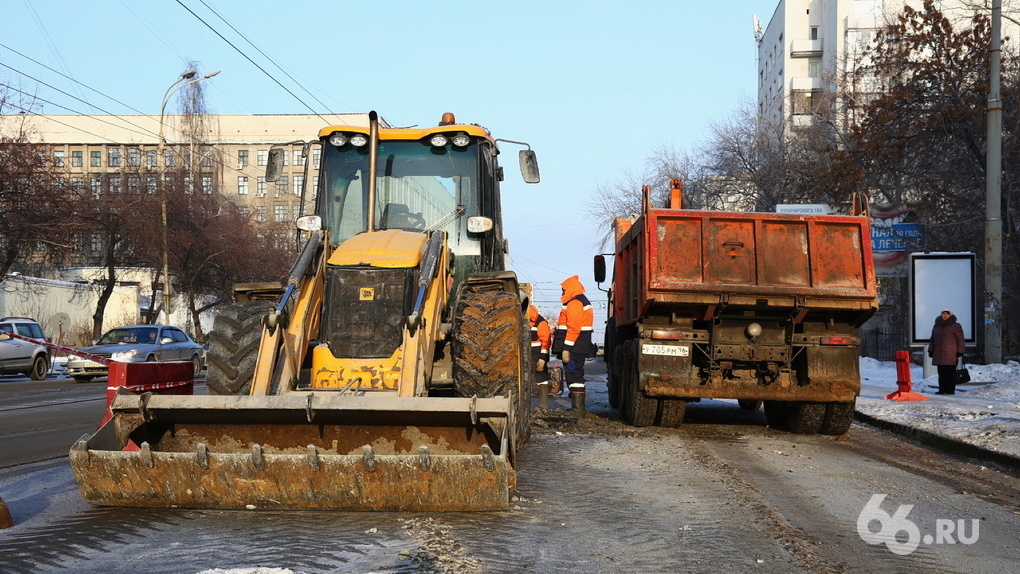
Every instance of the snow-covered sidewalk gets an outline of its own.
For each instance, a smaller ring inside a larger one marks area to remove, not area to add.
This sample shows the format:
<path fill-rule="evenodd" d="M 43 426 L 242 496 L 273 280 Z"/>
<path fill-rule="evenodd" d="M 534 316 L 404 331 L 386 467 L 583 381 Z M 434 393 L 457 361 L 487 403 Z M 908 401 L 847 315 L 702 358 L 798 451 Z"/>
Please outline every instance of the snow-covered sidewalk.
<path fill-rule="evenodd" d="M 862 391 L 857 401 L 857 412 L 877 421 L 899 425 L 938 437 L 971 445 L 1020 460 L 1020 364 L 1011 361 L 1006 364 L 984 365 L 967 365 L 971 375 L 971 383 L 958 386 L 956 395 L 936 395 L 937 375 L 922 380 L 923 370 L 920 365 L 911 365 L 913 390 L 929 399 L 925 401 L 896 401 L 883 398 L 897 390 L 896 362 L 882 362 L 868 358 L 861 358 Z"/>

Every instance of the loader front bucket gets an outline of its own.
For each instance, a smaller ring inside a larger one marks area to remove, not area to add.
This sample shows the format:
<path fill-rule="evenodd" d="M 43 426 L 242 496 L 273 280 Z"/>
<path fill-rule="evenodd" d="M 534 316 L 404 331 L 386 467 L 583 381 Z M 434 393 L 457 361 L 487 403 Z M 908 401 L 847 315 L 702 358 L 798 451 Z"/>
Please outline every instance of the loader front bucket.
<path fill-rule="evenodd" d="M 119 393 L 110 407 L 114 417 L 91 436 L 85 435 L 70 448 L 70 463 L 84 500 L 95 505 L 237 509 L 305 509 L 431 511 L 497 510 L 509 508 L 509 490 L 516 485 L 511 451 L 514 413 L 508 398 L 450 398 L 378 396 L 337 396 L 323 393 L 274 396 L 213 396 L 135 395 L 126 391 Z"/>

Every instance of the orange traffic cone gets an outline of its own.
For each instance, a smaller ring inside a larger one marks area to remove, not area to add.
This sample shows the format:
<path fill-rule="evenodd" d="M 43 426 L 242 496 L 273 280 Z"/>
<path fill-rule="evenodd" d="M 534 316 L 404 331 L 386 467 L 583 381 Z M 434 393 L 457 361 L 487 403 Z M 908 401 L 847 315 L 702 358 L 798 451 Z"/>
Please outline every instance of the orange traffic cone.
<path fill-rule="evenodd" d="M 907 351 L 896 351 L 897 382 L 898 390 L 885 397 L 886 399 L 890 399 L 898 401 L 918 401 L 929 400 L 927 397 L 912 391 L 911 375 L 910 368 L 910 353 Z"/>

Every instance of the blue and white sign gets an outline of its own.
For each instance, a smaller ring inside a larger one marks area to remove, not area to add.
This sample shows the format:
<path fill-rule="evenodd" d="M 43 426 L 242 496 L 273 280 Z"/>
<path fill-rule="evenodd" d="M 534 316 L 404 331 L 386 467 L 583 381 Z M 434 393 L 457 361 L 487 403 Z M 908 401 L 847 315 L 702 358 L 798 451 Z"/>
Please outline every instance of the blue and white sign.
<path fill-rule="evenodd" d="M 887 227 L 871 226 L 873 252 L 913 251 L 920 249 L 924 246 L 925 234 L 924 225 L 916 223 L 900 223 Z"/>

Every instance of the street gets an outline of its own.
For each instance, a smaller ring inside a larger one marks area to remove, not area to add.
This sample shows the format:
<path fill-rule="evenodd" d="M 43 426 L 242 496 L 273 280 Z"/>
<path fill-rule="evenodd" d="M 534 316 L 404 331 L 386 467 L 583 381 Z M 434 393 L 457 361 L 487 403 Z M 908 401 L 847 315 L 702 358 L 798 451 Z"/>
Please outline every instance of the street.
<path fill-rule="evenodd" d="M 520 455 L 518 490 L 509 512 L 455 513 L 258 512 L 90 507 L 80 497 L 65 458 L 0 469 L 0 495 L 11 509 L 16 526 L 0 533 L 5 572 L 197 572 L 217 568 L 277 568 L 300 572 L 720 572 L 1011 572 L 1018 557 L 1020 487 L 1010 474 L 956 459 L 857 424 L 843 437 L 794 435 L 767 428 L 762 412 L 746 412 L 727 400 L 690 404 L 686 423 L 678 429 L 628 427 L 608 405 L 601 375 L 589 384 L 589 416 L 580 423 L 566 416 L 567 398 L 554 399 L 554 410 L 536 419 L 534 435 Z M 902 555 L 905 533 L 887 543 L 868 544 L 858 532 L 858 521 L 875 494 L 887 494 L 882 513 L 871 519 L 870 533 L 891 528 L 897 505 L 914 505 L 907 516 L 920 536 L 917 547 Z M 16 401 L 40 421 L 51 420 L 46 411 L 64 412 L 68 406 L 56 401 L 79 395 L 77 388 Z M 79 398 L 101 395 L 102 383 L 81 389 Z M 25 440 L 5 429 L 4 446 Z M 2 407 L 12 409 L 8 393 Z"/>

